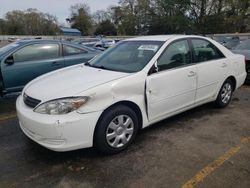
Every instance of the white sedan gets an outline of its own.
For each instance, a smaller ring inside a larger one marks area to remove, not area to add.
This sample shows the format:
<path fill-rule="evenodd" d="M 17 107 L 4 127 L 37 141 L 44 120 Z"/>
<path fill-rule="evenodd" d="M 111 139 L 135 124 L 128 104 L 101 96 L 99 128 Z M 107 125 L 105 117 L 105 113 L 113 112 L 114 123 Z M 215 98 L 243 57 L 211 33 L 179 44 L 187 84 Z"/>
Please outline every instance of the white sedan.
<path fill-rule="evenodd" d="M 66 151 L 95 146 L 99 150 L 106 153 L 116 153 L 128 147 L 134 140 L 139 130 L 166 118 L 203 104 L 214 101 L 218 107 L 224 107 L 228 105 L 232 97 L 233 92 L 243 84 L 246 76 L 244 56 L 234 54 L 218 43 L 208 38 L 198 36 L 176 35 L 163 36 L 148 36 L 124 40 L 87 63 L 66 68 L 46 74 L 30 82 L 23 90 L 16 103 L 17 112 L 21 128 L 28 137 L 41 145 L 55 151 Z"/>

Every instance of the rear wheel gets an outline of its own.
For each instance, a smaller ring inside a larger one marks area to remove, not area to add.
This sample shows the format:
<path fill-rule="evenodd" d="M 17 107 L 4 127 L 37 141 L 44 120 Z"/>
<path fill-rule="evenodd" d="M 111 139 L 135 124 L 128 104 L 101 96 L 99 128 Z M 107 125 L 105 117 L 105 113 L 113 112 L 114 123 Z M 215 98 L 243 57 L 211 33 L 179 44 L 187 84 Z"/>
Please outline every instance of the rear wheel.
<path fill-rule="evenodd" d="M 217 97 L 216 101 L 216 105 L 221 108 L 226 107 L 230 102 L 232 97 L 233 91 L 233 82 L 229 79 L 227 79 L 223 84 Z"/>
<path fill-rule="evenodd" d="M 138 131 L 138 119 L 135 112 L 127 106 L 120 105 L 118 106 L 113 107 L 103 114 L 99 121 L 95 131 L 94 142 L 95 147 L 100 151 L 104 153 L 111 154 L 117 153 L 123 150 L 129 146 L 134 140 Z"/>

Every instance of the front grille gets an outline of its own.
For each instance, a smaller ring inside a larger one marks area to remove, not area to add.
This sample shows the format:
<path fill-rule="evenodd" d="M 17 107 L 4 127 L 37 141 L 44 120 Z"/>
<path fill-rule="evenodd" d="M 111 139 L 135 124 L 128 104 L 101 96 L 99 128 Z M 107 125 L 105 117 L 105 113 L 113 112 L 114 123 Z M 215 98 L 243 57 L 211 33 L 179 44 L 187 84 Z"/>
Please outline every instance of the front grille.
<path fill-rule="evenodd" d="M 24 103 L 28 106 L 32 108 L 35 108 L 41 101 L 42 100 L 35 99 L 31 97 L 27 96 L 29 95 L 24 94 L 23 97 Z"/>

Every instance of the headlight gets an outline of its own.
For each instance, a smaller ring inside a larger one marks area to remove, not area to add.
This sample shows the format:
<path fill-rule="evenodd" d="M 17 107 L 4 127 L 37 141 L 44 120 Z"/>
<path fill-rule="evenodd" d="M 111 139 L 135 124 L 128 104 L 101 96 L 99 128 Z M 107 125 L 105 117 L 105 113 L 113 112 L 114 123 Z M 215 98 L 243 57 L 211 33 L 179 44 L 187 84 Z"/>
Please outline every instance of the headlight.
<path fill-rule="evenodd" d="M 88 97 L 72 97 L 68 98 L 65 98 L 57 99 L 50 101 L 44 103 L 35 108 L 34 111 L 35 112 L 43 114 L 57 115 L 66 114 L 78 109 L 88 101 Z"/>

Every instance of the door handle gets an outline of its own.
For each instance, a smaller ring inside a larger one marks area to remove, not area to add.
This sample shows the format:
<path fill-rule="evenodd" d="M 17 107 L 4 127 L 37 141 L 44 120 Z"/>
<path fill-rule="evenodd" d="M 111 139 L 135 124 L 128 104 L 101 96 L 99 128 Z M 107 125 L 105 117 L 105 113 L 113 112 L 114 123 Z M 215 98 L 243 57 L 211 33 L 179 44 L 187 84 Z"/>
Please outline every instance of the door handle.
<path fill-rule="evenodd" d="M 188 77 L 192 77 L 196 75 L 196 72 L 192 71 L 191 70 L 188 74 Z"/>
<path fill-rule="evenodd" d="M 227 67 L 227 63 L 222 63 L 221 67 Z"/>
<path fill-rule="evenodd" d="M 58 66 L 62 64 L 59 62 L 52 62 L 52 66 Z"/>

